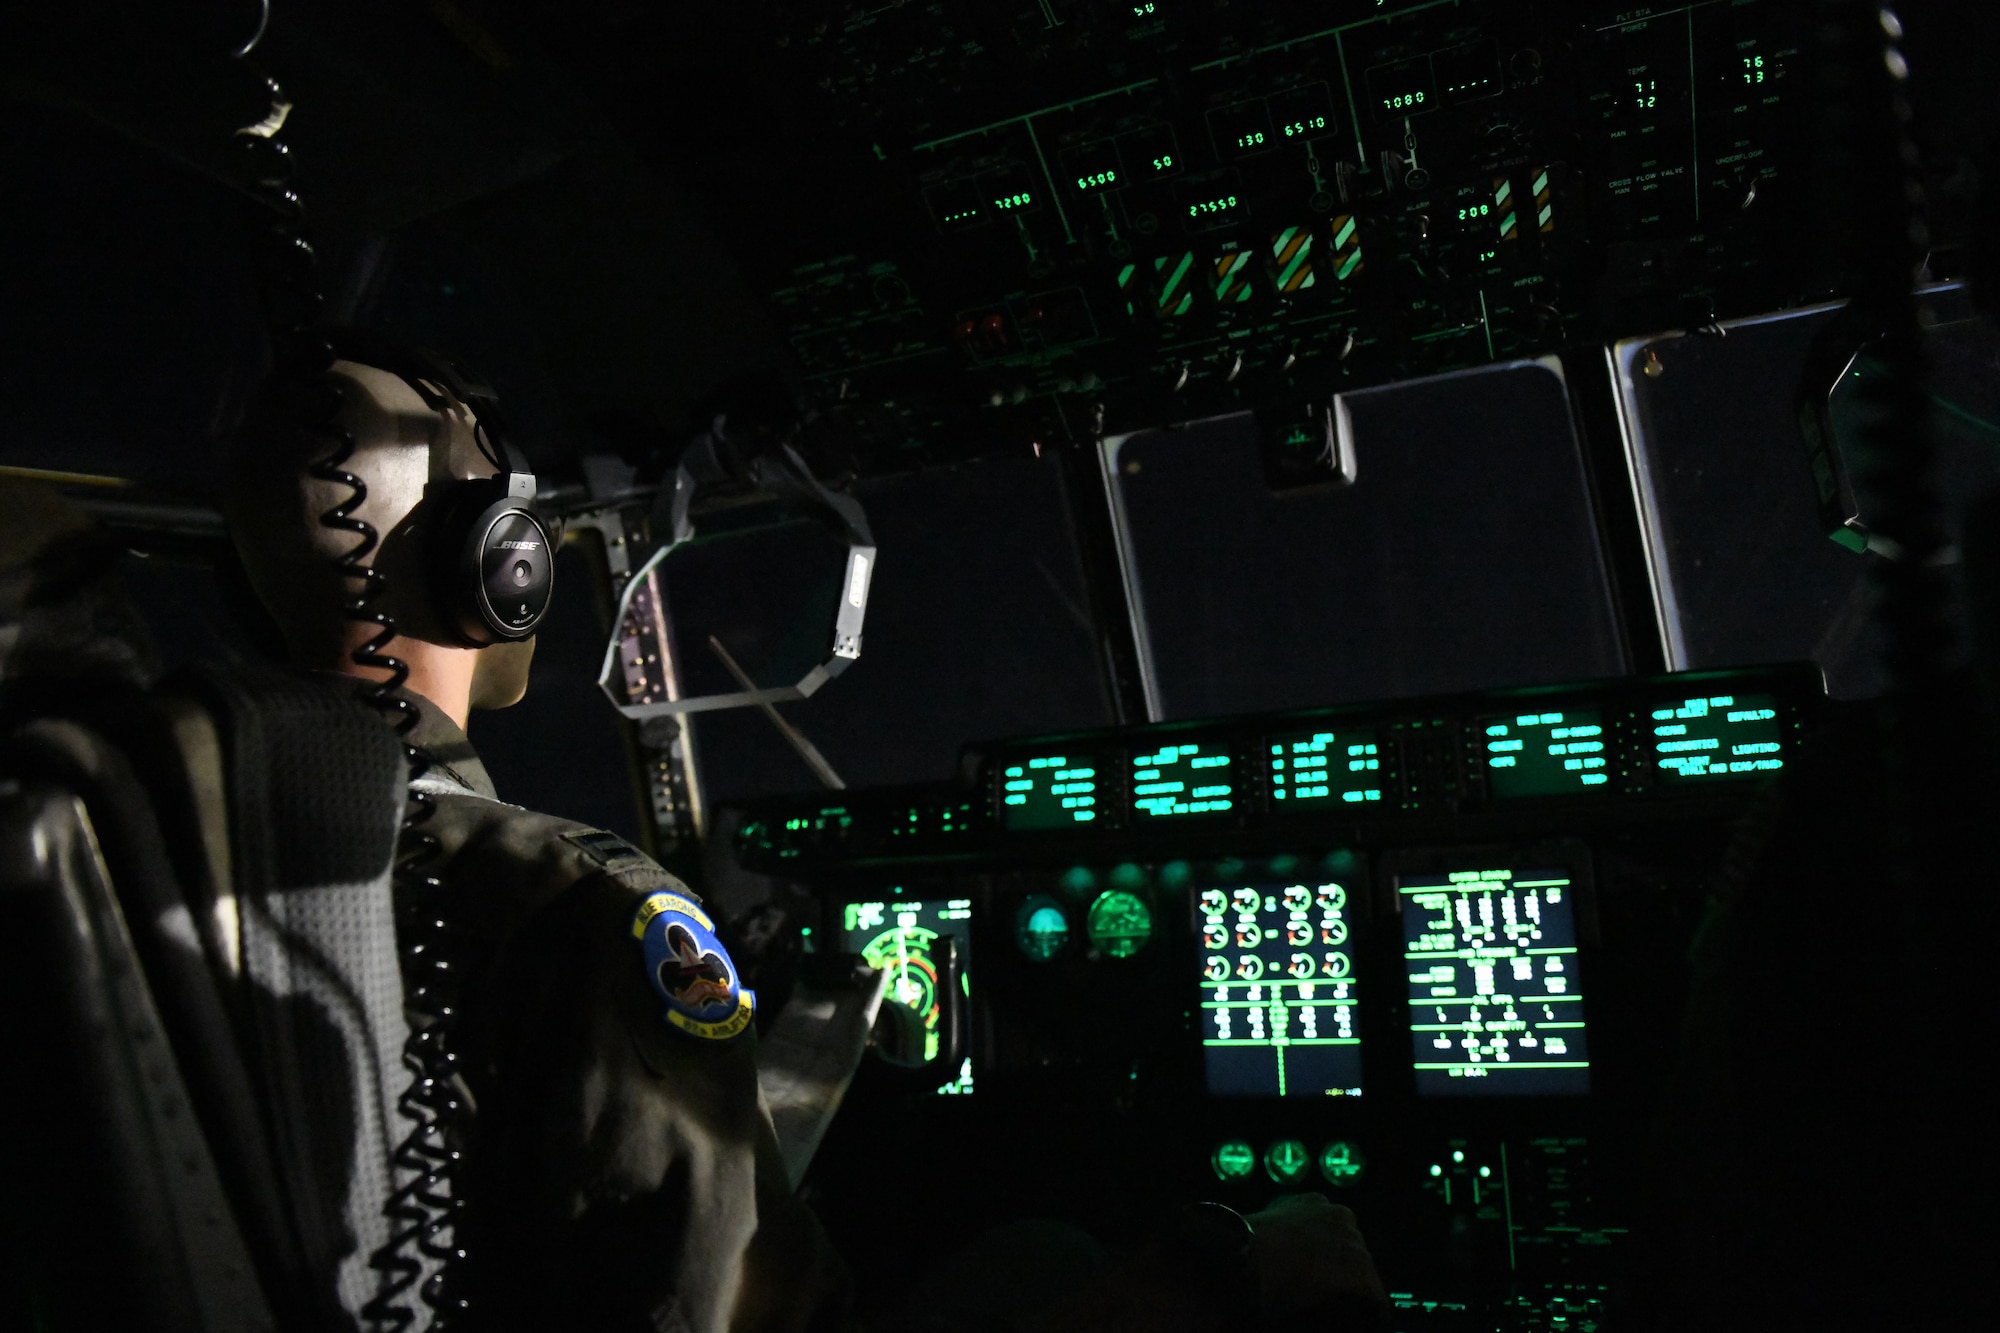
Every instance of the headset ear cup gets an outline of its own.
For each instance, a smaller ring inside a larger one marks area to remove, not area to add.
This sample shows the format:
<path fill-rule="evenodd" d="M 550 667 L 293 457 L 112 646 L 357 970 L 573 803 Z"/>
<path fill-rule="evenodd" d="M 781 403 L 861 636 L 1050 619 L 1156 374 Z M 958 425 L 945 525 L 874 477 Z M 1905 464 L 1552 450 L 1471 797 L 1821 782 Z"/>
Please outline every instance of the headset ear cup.
<path fill-rule="evenodd" d="M 453 483 L 433 522 L 433 589 L 441 613 L 463 642 L 476 647 L 533 636 L 547 612 L 552 591 L 554 550 L 546 529 L 519 498 L 510 495 L 505 477 Z"/>

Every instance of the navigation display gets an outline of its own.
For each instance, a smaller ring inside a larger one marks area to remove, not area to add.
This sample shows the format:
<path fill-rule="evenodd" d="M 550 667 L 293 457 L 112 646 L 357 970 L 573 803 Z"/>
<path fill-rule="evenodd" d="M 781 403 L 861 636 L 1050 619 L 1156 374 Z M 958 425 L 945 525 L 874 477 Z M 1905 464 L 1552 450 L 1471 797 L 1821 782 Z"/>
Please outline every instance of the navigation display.
<path fill-rule="evenodd" d="M 1601 792 L 1608 789 L 1608 746 L 1602 713 L 1595 709 L 1525 713 L 1483 720 L 1476 725 L 1483 748 L 1486 773 L 1493 795 L 1499 798 L 1554 796 L 1584 792 Z"/>
<path fill-rule="evenodd" d="M 1782 730 L 1774 695 L 1711 695 L 1677 700 L 1650 711 L 1651 746 L 1658 773 L 1670 785 L 1763 776 L 1784 768 Z"/>
<path fill-rule="evenodd" d="M 1088 826 L 1098 821 L 1106 813 L 1100 799 L 1112 761 L 1104 753 L 1058 751 L 1045 755 L 1019 758 L 1003 766 L 1000 779 L 1002 827 L 1008 831 L 1036 831 Z"/>
<path fill-rule="evenodd" d="M 1360 1096 L 1362 1081 L 1347 887 L 1337 881 L 1211 887 L 1194 896 L 1194 926 L 1199 942 L 1202 1038 L 1207 1087 L 1216 1096 L 1295 1097 Z"/>
<path fill-rule="evenodd" d="M 1271 792 L 1275 809 L 1314 809 L 1325 805 L 1358 804 L 1382 801 L 1384 786 L 1380 743 L 1373 728 L 1341 730 L 1312 730 L 1273 734 L 1268 738 Z"/>
<path fill-rule="evenodd" d="M 905 1004 L 922 1018 L 925 1031 L 925 1059 L 935 1061 L 942 1046 L 942 1007 L 939 999 L 940 969 L 935 959 L 946 938 L 955 939 L 960 963 L 960 986 L 967 1001 L 970 997 L 969 959 L 972 904 L 969 898 L 930 900 L 895 899 L 847 903 L 843 909 L 841 949 L 860 954 L 870 966 L 890 973 L 884 1001 Z M 953 1081 L 939 1090 L 948 1095 L 970 1094 L 974 1088 L 969 1056 Z"/>
<path fill-rule="evenodd" d="M 1442 875 L 1402 876 L 1398 882 L 1416 1085 L 1422 1095 L 1575 1095 L 1589 1092 L 1589 1061 L 1570 872 L 1561 870 L 1469 869 Z"/>

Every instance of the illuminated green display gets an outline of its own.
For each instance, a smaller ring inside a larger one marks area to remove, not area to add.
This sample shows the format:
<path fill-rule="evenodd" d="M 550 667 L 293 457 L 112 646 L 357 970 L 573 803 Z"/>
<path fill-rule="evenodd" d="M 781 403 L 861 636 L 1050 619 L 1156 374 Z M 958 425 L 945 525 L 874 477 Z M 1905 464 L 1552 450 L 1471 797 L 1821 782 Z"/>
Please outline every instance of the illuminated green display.
<path fill-rule="evenodd" d="M 936 956 L 945 938 L 955 939 L 960 963 L 960 991 L 969 1001 L 970 983 L 965 961 L 969 958 L 972 905 L 970 899 L 918 900 L 891 899 L 848 903 L 843 909 L 842 946 L 845 951 L 860 954 L 870 966 L 890 973 L 884 1000 L 906 1005 L 921 1017 L 925 1031 L 925 1059 L 935 1059 L 942 1045 L 942 1007 L 939 994 L 941 975 Z M 940 1091 L 960 1096 L 973 1091 L 969 1059 L 959 1072 L 959 1077 Z"/>
<path fill-rule="evenodd" d="M 1369 69 L 1365 75 L 1371 102 L 1378 118 L 1392 120 L 1432 110 L 1438 105 L 1435 75 L 1428 55 L 1414 57 Z"/>
<path fill-rule="evenodd" d="M 1515 1095 L 1581 1094 L 1589 1091 L 1589 1066 L 1571 878 L 1565 871 L 1479 869 L 1401 878 L 1399 885 L 1416 1086 L 1420 1094 Z"/>
<path fill-rule="evenodd" d="M 1104 140 L 1065 152 L 1063 159 L 1066 175 L 1079 194 L 1094 194 L 1120 188 L 1130 183 L 1125 176 L 1116 142 Z"/>
<path fill-rule="evenodd" d="M 1152 751 L 1134 755 L 1131 760 L 1131 804 L 1135 820 L 1227 814 L 1235 808 L 1236 800 L 1231 757 L 1226 748 L 1212 742 L 1163 745 Z"/>
<path fill-rule="evenodd" d="M 1056 899 L 1046 894 L 1034 894 L 1023 903 L 1016 916 L 1016 941 L 1023 955 L 1035 962 L 1049 961 L 1064 949 L 1071 934 L 1068 916 Z"/>
<path fill-rule="evenodd" d="M 1120 137 L 1120 146 L 1123 163 L 1135 177 L 1142 179 L 1160 179 L 1180 174 L 1186 167 L 1171 126 L 1159 126 Z"/>
<path fill-rule="evenodd" d="M 1551 796 L 1609 790 L 1609 744 L 1601 713 L 1594 710 L 1569 710 L 1518 714 L 1510 717 L 1490 718 L 1475 725 L 1478 749 L 1493 795 L 1502 798 Z"/>
<path fill-rule="evenodd" d="M 1654 763 L 1663 780 L 1673 784 L 1763 776 L 1784 768 L 1782 727 L 1775 698 L 1770 695 L 1720 695 L 1681 699 L 1651 710 L 1649 720 Z"/>
<path fill-rule="evenodd" d="M 1208 1091 L 1219 1096 L 1324 1098 L 1361 1095 L 1361 1060 L 1346 887 L 1337 881 L 1207 888 L 1197 895 L 1192 908 L 1199 943 L 1202 1043 Z"/>
<path fill-rule="evenodd" d="M 1270 110 L 1277 134 L 1277 142 L 1299 143 L 1308 138 L 1329 133 L 1334 125 L 1328 88 L 1325 83 L 1311 83 L 1277 94 L 1269 99 Z"/>
<path fill-rule="evenodd" d="M 1022 759 L 1004 766 L 1000 778 L 1002 827 L 1009 831 L 1047 830 L 1094 824 L 1105 813 L 1099 801 L 1106 764 L 1104 756 L 1086 753 L 1060 753 Z"/>
<path fill-rule="evenodd" d="M 1314 1160 L 1303 1142 L 1295 1139 L 1280 1139 L 1271 1144 L 1263 1155 L 1266 1172 L 1272 1180 L 1280 1184 L 1293 1184 L 1303 1179 L 1311 1169 Z"/>
<path fill-rule="evenodd" d="M 1317 1163 L 1322 1177 L 1337 1187 L 1348 1187 L 1359 1183 L 1366 1170 L 1366 1157 L 1359 1145 L 1343 1140 L 1338 1140 L 1325 1145 L 1318 1156 Z"/>
<path fill-rule="evenodd" d="M 1217 1145 L 1213 1151 L 1210 1160 L 1212 1169 L 1219 1180 L 1228 1181 L 1239 1181 L 1250 1177 L 1256 1168 L 1257 1154 L 1250 1143 L 1240 1140 L 1229 1140 Z"/>
<path fill-rule="evenodd" d="M 1219 156 L 1225 160 L 1245 157 L 1266 151 L 1280 141 L 1273 128 L 1267 103 L 1260 99 L 1213 110 L 1208 115 L 1210 131 Z"/>
<path fill-rule="evenodd" d="M 1268 738 L 1271 792 L 1273 801 L 1284 803 L 1279 808 L 1318 808 L 1324 805 L 1373 803 L 1383 800 L 1382 760 L 1377 735 L 1373 730 L 1348 731 L 1318 730 L 1274 735 Z"/>
<path fill-rule="evenodd" d="M 1099 953 L 1112 958 L 1127 958 L 1137 953 L 1150 941 L 1153 930 L 1152 914 L 1145 902 L 1136 894 L 1124 889 L 1110 889 L 1098 896 L 1088 908 L 1087 929 L 1091 944 Z"/>

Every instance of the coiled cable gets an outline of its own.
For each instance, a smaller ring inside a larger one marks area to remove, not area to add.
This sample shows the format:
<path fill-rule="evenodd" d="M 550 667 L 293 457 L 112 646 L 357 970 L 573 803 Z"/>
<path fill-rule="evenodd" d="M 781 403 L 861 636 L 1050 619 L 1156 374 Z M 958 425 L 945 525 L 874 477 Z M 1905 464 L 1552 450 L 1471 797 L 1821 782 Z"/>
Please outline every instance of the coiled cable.
<path fill-rule="evenodd" d="M 468 1305 L 462 1289 L 464 1252 L 457 1242 L 462 1196 L 453 1186 L 461 1152 L 454 1141 L 468 1107 L 452 1042 L 457 971 L 452 965 L 452 928 L 439 908 L 444 886 L 432 870 L 440 852 L 439 840 L 423 828 L 436 811 L 430 795 L 409 791 L 393 874 L 399 908 L 398 935 L 410 1029 L 401 1058 L 412 1079 L 397 1104 L 412 1127 L 392 1152 L 393 1188 L 386 1210 L 392 1228 L 387 1242 L 369 1258 L 383 1283 L 361 1314 L 370 1328 L 400 1333 L 418 1326 L 422 1314 L 410 1297 L 413 1289 L 428 1311 L 427 1327 L 443 1332 L 462 1320 Z M 386 650 L 397 635 L 393 614 L 383 605 L 388 580 L 369 562 L 380 542 L 373 526 L 355 515 L 369 495 L 365 481 L 347 467 L 358 445 L 340 421 L 344 393 L 326 375 L 334 360 L 333 346 L 316 331 L 321 308 L 317 257 L 305 233 L 305 211 L 294 185 L 293 158 L 280 135 L 291 108 L 277 82 L 266 78 L 271 110 L 261 122 L 238 131 L 254 195 L 263 207 L 263 224 L 254 229 L 254 257 L 272 340 L 275 378 L 298 427 L 331 443 L 331 450 L 306 467 L 312 479 L 346 488 L 348 496 L 319 515 L 320 526 L 353 535 L 356 543 L 335 559 L 344 590 L 353 590 L 340 609 L 350 622 L 370 627 L 369 637 L 349 654 L 355 666 L 384 675 L 363 685 L 358 693 L 402 738 L 412 784 L 429 771 L 430 759 L 408 739 L 420 715 L 404 692 L 409 666 Z"/>

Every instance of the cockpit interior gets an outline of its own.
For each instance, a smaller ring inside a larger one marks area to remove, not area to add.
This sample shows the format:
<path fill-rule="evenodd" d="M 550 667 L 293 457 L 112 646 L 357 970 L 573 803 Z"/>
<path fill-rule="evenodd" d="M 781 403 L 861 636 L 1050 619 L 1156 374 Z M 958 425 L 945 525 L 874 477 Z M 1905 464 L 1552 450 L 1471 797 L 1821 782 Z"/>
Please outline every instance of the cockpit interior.
<path fill-rule="evenodd" d="M 494 1098 L 447 1035 L 484 908 L 426 908 L 422 820 L 469 789 L 444 751 L 405 749 L 413 704 L 304 681 L 269 577 L 247 567 L 232 487 L 269 404 L 342 432 L 303 384 L 357 362 L 477 418 L 484 490 L 413 541 L 468 582 L 454 635 L 492 655 L 532 642 L 525 697 L 457 720 L 502 806 L 568 821 L 564 854 L 594 875 L 665 874 L 615 954 L 663 997 L 674 1059 L 736 1051 L 777 1191 L 815 1220 L 845 1294 L 792 1323 L 757 1311 L 805 1269 L 725 1262 L 699 1153 L 676 1258 L 595 1222 L 599 1257 L 672 1267 L 682 1303 L 612 1316 L 602 1290 L 558 1291 L 546 1329 L 1490 1333 L 1968 1327 L 1994 1316 L 1993 1118 L 1974 1049 L 1992 1034 L 2000 686 L 2000 9 L 1972 0 L 368 0 L 21 0 L 0 13 L 0 856 L 4 1135 L 0 1331 L 513 1329 L 454 1269 L 475 1263 Z M 1291 1306 L 1262 1221 L 1303 1194 L 1348 1211 L 1373 1270 L 1361 1299 Z M 356 533 L 340 614 L 386 635 L 392 525 L 364 521 L 364 486 L 313 522 Z M 1138 1255 L 1167 1295 L 1077 1306 L 1063 1304 Z M 307 465 L 316 485 L 363 481 L 352 431 Z"/>

